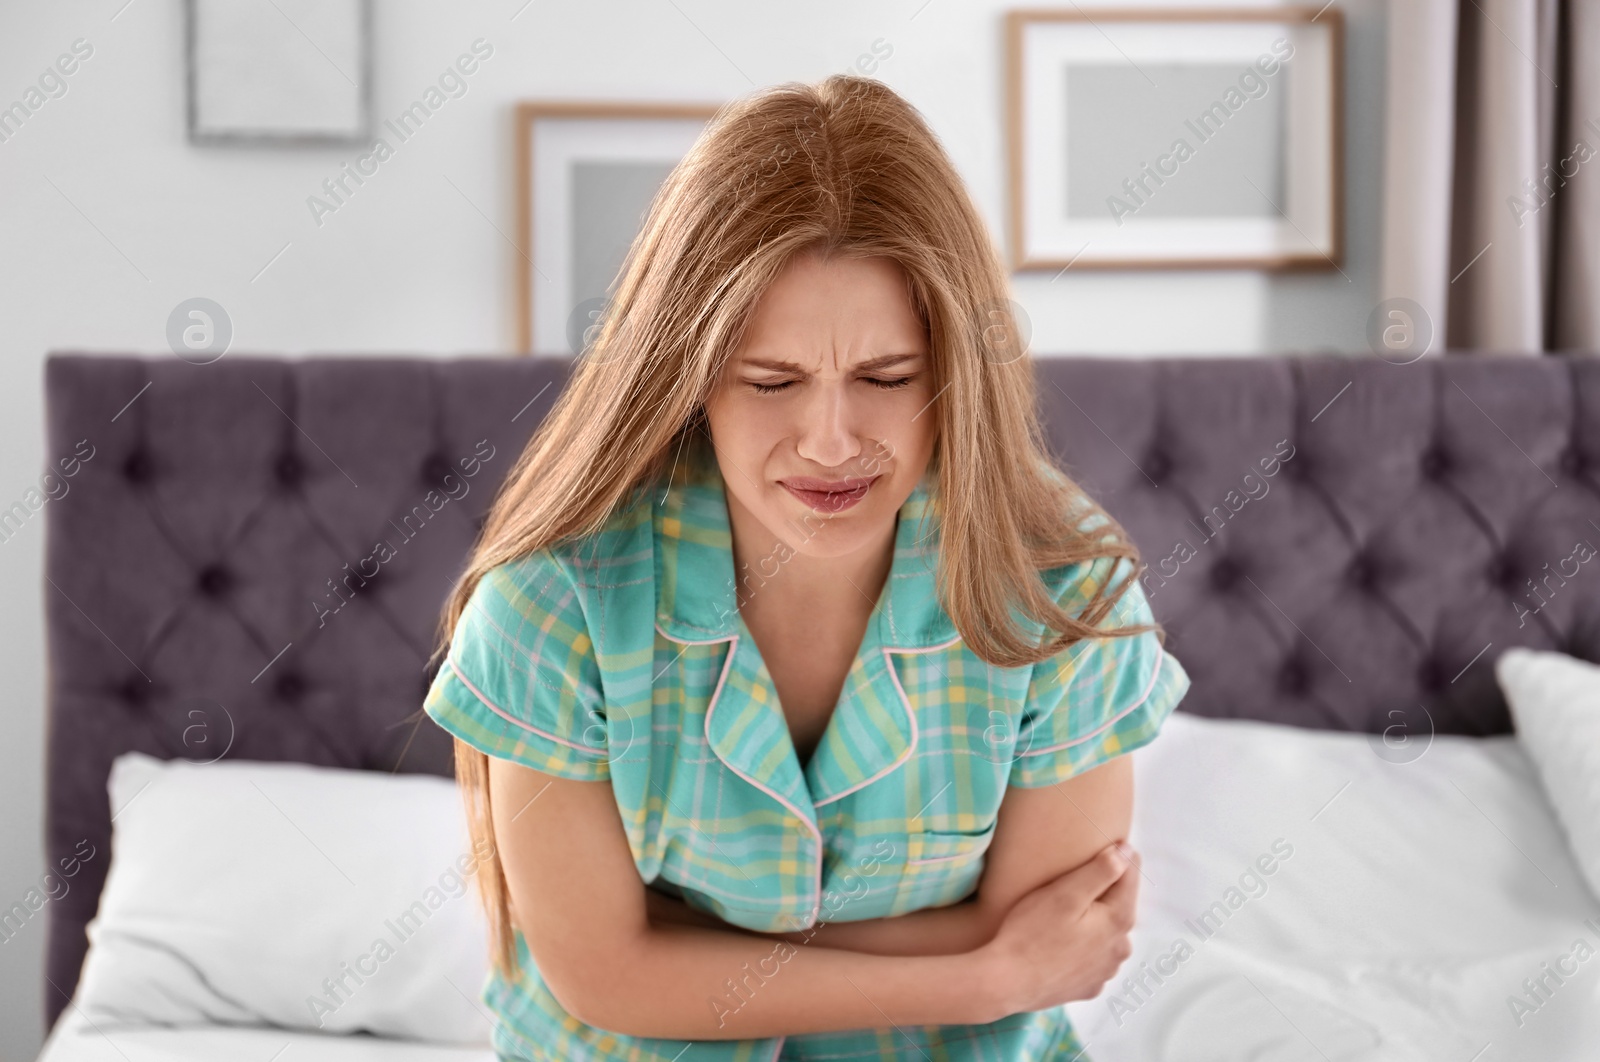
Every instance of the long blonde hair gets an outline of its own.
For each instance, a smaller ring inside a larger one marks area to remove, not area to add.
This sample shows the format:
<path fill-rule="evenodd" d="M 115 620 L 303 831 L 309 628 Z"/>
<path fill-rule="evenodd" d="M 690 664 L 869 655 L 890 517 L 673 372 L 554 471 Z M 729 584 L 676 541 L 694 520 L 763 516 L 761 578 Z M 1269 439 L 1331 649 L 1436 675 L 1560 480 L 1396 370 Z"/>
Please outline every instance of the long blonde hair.
<path fill-rule="evenodd" d="M 684 440 L 704 433 L 703 407 L 757 300 L 794 255 L 805 251 L 852 257 L 885 256 L 899 263 L 929 338 L 938 433 L 930 465 L 940 518 L 939 594 L 967 647 L 992 666 L 1019 667 L 1046 659 L 1085 637 L 1143 633 L 1160 625 L 1103 629 L 1097 625 L 1134 581 L 1131 577 L 1077 615 L 1060 606 L 1039 573 L 1047 569 L 1102 557 L 1127 558 L 1136 572 L 1139 554 L 1124 530 L 1051 461 L 1037 414 L 1033 363 L 1018 346 L 1004 266 L 956 170 L 917 110 L 879 81 L 837 74 L 817 84 L 785 83 L 724 106 L 662 185 L 620 271 L 602 320 L 566 388 L 507 475 L 443 615 L 441 655 L 477 582 L 490 568 L 553 544 L 591 534 L 641 485 L 655 480 Z M 479 877 L 497 969 L 510 979 L 520 975 L 499 854 L 481 864 Z M 494 843 L 486 755 L 457 739 L 456 764 L 474 844 Z M 1055 635 L 1041 642 L 1017 627 L 1015 612 L 1041 623 Z M 1078 530 L 1068 513 L 1105 518 L 1092 534 Z"/>

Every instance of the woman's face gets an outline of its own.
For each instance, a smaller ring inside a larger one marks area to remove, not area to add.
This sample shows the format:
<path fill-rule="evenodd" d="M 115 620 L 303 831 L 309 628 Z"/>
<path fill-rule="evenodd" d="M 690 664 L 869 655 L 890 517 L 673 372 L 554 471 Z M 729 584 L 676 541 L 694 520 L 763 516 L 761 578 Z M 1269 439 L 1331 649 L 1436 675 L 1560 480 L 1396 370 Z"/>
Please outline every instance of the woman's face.
<path fill-rule="evenodd" d="M 794 258 L 757 304 L 741 346 L 732 355 L 705 409 L 731 511 L 741 508 L 793 550 L 816 557 L 838 556 L 880 541 L 927 467 L 937 434 L 929 341 L 910 301 L 901 267 L 888 257 L 824 259 L 814 252 Z"/>

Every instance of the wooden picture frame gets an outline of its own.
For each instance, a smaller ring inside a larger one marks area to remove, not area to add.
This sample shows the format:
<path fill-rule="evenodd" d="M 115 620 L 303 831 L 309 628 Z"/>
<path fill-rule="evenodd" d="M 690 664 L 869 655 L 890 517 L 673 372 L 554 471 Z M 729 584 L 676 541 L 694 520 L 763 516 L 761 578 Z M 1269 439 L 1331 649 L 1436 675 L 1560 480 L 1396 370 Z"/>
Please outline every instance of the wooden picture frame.
<path fill-rule="evenodd" d="M 1009 258 L 1013 270 L 1176 268 L 1338 269 L 1343 255 L 1343 18 L 1336 6 L 1240 9 L 1064 9 L 1008 11 L 1005 20 L 1005 117 L 1007 146 Z"/>
<path fill-rule="evenodd" d="M 515 109 L 515 185 L 517 192 L 517 346 L 521 353 L 574 356 L 581 352 L 585 322 L 593 322 L 609 286 L 643 220 L 642 210 L 647 210 L 660 181 L 681 158 L 722 105 L 716 104 L 589 101 L 522 101 Z M 582 166 L 584 180 L 573 179 Z"/>

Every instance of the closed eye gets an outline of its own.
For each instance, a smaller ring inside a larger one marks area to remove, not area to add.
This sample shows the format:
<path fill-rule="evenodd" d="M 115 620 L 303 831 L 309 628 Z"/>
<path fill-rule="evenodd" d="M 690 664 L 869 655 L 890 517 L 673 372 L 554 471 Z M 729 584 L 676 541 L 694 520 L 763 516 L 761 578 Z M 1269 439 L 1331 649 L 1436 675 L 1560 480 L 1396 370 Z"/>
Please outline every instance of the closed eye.
<path fill-rule="evenodd" d="M 892 390 L 908 386 L 914 377 L 907 376 L 895 378 L 864 378 L 868 382 L 881 389 Z M 774 384 L 764 384 L 751 381 L 747 381 L 748 385 L 759 394 L 772 394 L 780 392 L 792 386 L 795 381 L 786 381 Z"/>

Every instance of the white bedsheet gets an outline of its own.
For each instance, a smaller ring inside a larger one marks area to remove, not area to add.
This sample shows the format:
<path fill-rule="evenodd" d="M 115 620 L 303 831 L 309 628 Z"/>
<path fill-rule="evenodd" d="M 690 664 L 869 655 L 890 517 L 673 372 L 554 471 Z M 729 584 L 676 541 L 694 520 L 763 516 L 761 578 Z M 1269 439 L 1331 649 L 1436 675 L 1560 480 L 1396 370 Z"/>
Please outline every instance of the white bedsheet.
<path fill-rule="evenodd" d="M 200 1027 L 164 1028 L 109 1025 L 91 1026 L 82 1014 L 70 1008 L 63 1014 L 45 1045 L 38 1062 L 495 1062 L 495 1054 L 487 1048 L 464 1048 L 359 1035 L 335 1035 L 261 1028 Z"/>
<path fill-rule="evenodd" d="M 1600 903 L 1580 878 L 1534 769 L 1513 738 L 1436 738 L 1420 759 L 1401 765 L 1380 759 L 1365 737 L 1249 723 L 1208 721 L 1177 713 L 1157 741 L 1135 753 L 1139 787 L 1133 841 L 1146 858 L 1134 955 L 1098 1000 L 1068 1005 L 1093 1062 L 1215 1062 L 1250 1059 L 1587 1062 L 1600 1058 Z M 1123 980 L 1160 955 L 1173 956 L 1182 940 L 1193 952 L 1163 983 L 1130 994 Z M 1542 964 L 1570 970 L 1535 1009 L 1514 1014 L 1509 999 L 1528 999 L 1523 980 L 1546 975 Z M 1293 849 L 1259 885 L 1238 880 L 1280 838 Z M 1230 885 L 1238 908 L 1201 926 L 1199 913 L 1227 898 Z"/>
<path fill-rule="evenodd" d="M 1374 1060 L 1414 1062 L 1590 1062 L 1600 1058 L 1600 904 L 1580 879 L 1537 777 L 1513 738 L 1436 738 L 1421 759 L 1402 765 L 1380 759 L 1365 737 L 1176 715 L 1156 742 L 1134 753 L 1139 783 L 1133 842 L 1145 855 L 1135 953 L 1101 998 L 1068 1006 L 1094 1062 L 1352 1062 Z M 253 1029 L 91 1029 L 69 1008 L 39 1062 L 494 1062 L 489 1051 Z M 1540 1006 L 1515 1017 L 1507 1000 L 1526 997 L 1524 982 L 1558 963 L 1572 970 Z M 1193 952 L 1158 984 L 1131 994 L 1122 982 L 1181 942 Z M 1209 936 L 1196 928 L 1198 915 L 1220 901 L 1228 915 Z M 1596 952 L 1576 958 L 1578 939 Z"/>

